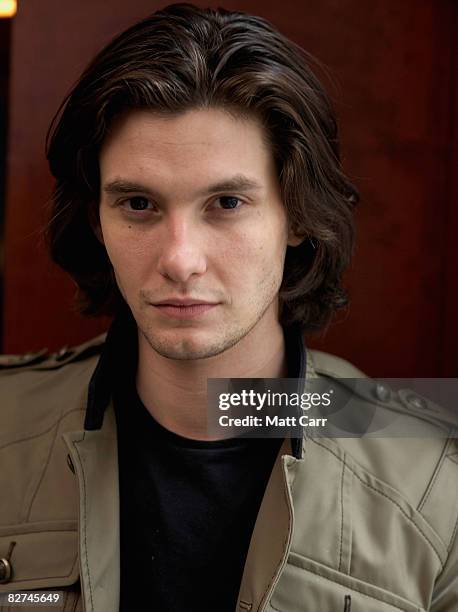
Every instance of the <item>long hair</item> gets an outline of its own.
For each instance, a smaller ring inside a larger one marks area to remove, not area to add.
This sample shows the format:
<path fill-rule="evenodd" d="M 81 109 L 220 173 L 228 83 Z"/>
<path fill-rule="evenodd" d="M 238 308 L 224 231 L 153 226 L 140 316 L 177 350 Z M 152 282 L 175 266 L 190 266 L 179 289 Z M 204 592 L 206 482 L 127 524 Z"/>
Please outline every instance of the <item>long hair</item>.
<path fill-rule="evenodd" d="M 173 115 L 193 109 L 220 108 L 261 120 L 273 153 L 283 200 L 290 226 L 296 234 L 307 237 L 300 246 L 287 248 L 283 278 L 279 295 L 281 321 L 284 326 L 299 322 L 307 331 L 320 329 L 329 321 L 334 311 L 347 304 L 347 296 L 341 285 L 343 274 L 351 258 L 354 236 L 353 207 L 359 195 L 341 169 L 335 116 L 326 92 L 312 70 L 316 60 L 262 18 L 222 9 L 202 9 L 189 4 L 173 4 L 137 23 L 116 37 L 93 59 L 60 107 L 49 129 L 47 140 L 47 158 L 56 182 L 46 233 L 52 258 L 73 277 L 79 288 L 79 308 L 86 315 L 115 314 L 123 303 L 107 253 L 94 234 L 90 220 L 98 215 L 99 185 L 99 151 L 112 121 L 118 113 L 131 109 L 150 109 L 155 112 Z"/>

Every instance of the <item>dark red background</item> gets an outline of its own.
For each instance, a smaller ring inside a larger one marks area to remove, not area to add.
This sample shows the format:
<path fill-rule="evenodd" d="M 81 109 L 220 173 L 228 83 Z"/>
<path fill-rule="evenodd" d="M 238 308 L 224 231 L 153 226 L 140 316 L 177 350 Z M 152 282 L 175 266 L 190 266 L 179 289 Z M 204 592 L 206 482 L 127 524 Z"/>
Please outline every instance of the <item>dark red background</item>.
<path fill-rule="evenodd" d="M 373 376 L 458 376 L 456 314 L 457 310 L 458 227 L 456 166 L 458 161 L 456 136 L 457 100 L 457 27 L 458 5 L 454 0 L 362 0 L 254 1 L 197 3 L 247 11 L 268 18 L 286 34 L 327 64 L 335 82 L 329 86 L 340 118 L 344 166 L 363 193 L 357 216 L 359 243 L 346 281 L 352 298 L 350 310 L 340 315 L 326 334 L 312 340 L 309 344 L 346 357 Z M 72 311 L 73 283 L 49 263 L 40 237 L 45 205 L 53 187 L 44 156 L 44 135 L 54 111 L 89 59 L 115 34 L 137 19 L 166 4 L 147 0 L 88 0 L 68 3 L 61 0 L 29 0 L 19 3 L 19 11 L 12 24 L 6 226 L 5 241 L 4 352 L 18 352 L 80 342 L 106 329 L 107 320 L 83 320 Z"/>

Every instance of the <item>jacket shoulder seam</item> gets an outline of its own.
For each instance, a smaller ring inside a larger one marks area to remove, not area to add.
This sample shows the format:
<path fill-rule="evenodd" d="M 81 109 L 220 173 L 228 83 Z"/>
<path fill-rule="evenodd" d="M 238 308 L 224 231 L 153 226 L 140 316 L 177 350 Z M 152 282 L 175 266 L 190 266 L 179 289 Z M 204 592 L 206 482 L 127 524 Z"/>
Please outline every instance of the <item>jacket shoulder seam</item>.
<path fill-rule="evenodd" d="M 456 536 L 458 531 L 458 513 L 457 511 L 457 516 L 455 524 L 449 543 L 447 547 L 447 551 L 450 553 Z"/>
<path fill-rule="evenodd" d="M 85 408 L 76 408 L 64 413 L 60 415 L 45 429 L 36 433 L 31 434 L 24 437 L 17 438 L 0 445 L 0 450 L 1 450 L 19 443 L 26 442 L 33 439 L 44 435 L 50 432 L 53 428 L 57 428 L 59 424 L 65 417 L 74 412 L 85 412 Z"/>
<path fill-rule="evenodd" d="M 441 455 L 435 467 L 433 476 L 432 477 L 417 508 L 420 512 L 426 503 L 433 489 L 445 459 L 447 455 L 446 453 L 450 443 L 450 439 L 446 439 L 442 450 Z"/>
<path fill-rule="evenodd" d="M 54 432 L 51 444 L 50 443 L 46 461 L 41 471 L 41 474 L 36 485 L 35 490 L 31 498 L 28 509 L 26 513 L 26 521 L 29 521 L 34 501 L 40 488 L 42 482 L 45 474 L 48 468 L 57 437 L 58 426 L 59 420 L 54 423 Z"/>

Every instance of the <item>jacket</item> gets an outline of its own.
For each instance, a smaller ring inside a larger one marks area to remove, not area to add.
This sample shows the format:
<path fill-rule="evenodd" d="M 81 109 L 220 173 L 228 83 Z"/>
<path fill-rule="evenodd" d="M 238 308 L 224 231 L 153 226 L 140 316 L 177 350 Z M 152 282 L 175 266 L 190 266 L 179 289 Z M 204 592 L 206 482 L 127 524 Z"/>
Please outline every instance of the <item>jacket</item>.
<path fill-rule="evenodd" d="M 428 401 L 407 402 L 401 393 L 365 393 L 357 398 L 359 409 L 407 410 L 407 418 L 420 424 L 425 437 L 405 438 L 315 438 L 304 434 L 299 458 L 292 453 L 291 441 L 285 438 L 273 468 L 252 535 L 235 612 L 420 612 L 458 612 L 458 448 L 456 419 L 440 423 Z M 116 425 L 113 407 L 109 401 L 100 430 L 86 430 L 84 423 L 88 389 L 105 337 L 101 336 L 91 341 L 46 357 L 42 353 L 0 358 L 0 404 L 1 408 L 0 457 L 0 594 L 22 590 L 63 593 L 62 608 L 66 612 L 116 612 L 119 607 L 119 500 Z M 307 350 L 306 378 L 326 377 L 335 381 L 364 375 L 343 359 L 322 352 Z M 10 609 L 27 611 L 31 608 L 16 606 Z M 0 604 L 0 611 L 10 610 L 7 604 Z M 376 384 L 366 378 L 368 390 Z"/>

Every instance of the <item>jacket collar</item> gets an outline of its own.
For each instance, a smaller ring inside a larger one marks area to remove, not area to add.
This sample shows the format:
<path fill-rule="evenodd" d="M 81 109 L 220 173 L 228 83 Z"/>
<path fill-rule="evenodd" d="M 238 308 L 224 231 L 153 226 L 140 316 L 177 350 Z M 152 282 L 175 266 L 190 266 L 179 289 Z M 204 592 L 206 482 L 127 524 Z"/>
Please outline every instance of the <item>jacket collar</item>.
<path fill-rule="evenodd" d="M 118 315 L 110 326 L 99 360 L 89 383 L 87 408 L 84 426 L 85 430 L 96 430 L 101 429 L 106 409 L 114 393 L 116 381 L 119 380 L 118 376 L 122 371 L 122 376 L 134 375 L 137 361 L 137 330 L 135 321 L 129 309 L 125 307 Z"/>
<path fill-rule="evenodd" d="M 106 409 L 116 389 L 116 382 L 127 376 L 134 376 L 137 364 L 137 326 L 129 308 L 126 306 L 118 315 L 109 329 L 102 352 L 89 384 L 87 409 L 85 418 L 84 429 L 88 431 L 101 429 Z M 284 328 L 287 364 L 289 377 L 299 379 L 305 377 L 306 367 L 306 350 L 303 337 L 303 330 L 299 324 Z M 297 459 L 302 457 L 303 438 L 291 438 L 292 455 Z"/>

